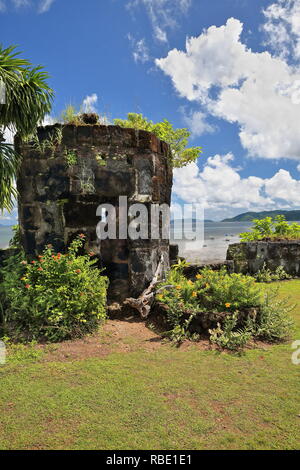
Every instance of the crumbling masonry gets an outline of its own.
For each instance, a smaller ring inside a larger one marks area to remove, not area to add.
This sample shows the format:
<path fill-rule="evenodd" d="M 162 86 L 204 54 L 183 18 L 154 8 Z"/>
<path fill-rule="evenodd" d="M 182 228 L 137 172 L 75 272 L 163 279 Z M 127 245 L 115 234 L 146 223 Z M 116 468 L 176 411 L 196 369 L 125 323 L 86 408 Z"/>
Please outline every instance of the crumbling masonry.
<path fill-rule="evenodd" d="M 19 193 L 19 220 L 23 245 L 28 255 L 35 255 L 41 252 L 46 244 L 52 244 L 57 251 L 63 251 L 73 238 L 82 232 L 87 236 L 85 249 L 95 252 L 106 269 L 110 280 L 110 297 L 114 300 L 139 295 L 153 277 L 159 261 L 162 257 L 165 270 L 169 265 L 169 240 L 161 238 L 157 240 L 103 240 L 100 244 L 96 234 L 96 227 L 100 219 L 96 214 L 97 207 L 104 202 L 118 207 L 119 196 L 127 196 L 128 204 L 145 203 L 170 204 L 172 181 L 172 171 L 169 159 L 169 145 L 160 141 L 151 133 L 113 126 L 91 125 L 57 125 L 40 127 L 35 141 L 25 143 L 16 138 L 15 142 L 17 150 L 23 157 L 17 184 Z"/>

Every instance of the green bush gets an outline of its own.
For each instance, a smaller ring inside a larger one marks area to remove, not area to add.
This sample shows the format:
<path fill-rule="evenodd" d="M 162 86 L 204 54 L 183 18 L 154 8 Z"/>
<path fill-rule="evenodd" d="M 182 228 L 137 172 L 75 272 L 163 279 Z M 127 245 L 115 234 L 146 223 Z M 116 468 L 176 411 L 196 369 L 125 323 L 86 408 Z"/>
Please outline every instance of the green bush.
<path fill-rule="evenodd" d="M 276 295 L 264 294 L 263 288 L 258 285 L 253 277 L 237 274 L 228 274 L 225 268 L 215 272 L 207 267 L 198 273 L 194 282 L 187 279 L 183 274 L 179 265 L 170 271 L 168 277 L 158 290 L 156 300 L 163 304 L 167 321 L 171 328 L 167 335 L 177 343 L 186 338 L 195 339 L 194 325 L 200 325 L 200 331 L 210 334 L 210 340 L 220 346 L 230 349 L 236 349 L 242 347 L 252 338 L 264 339 L 270 341 L 276 341 L 285 340 L 291 331 L 292 322 L 288 314 L 293 307 L 289 306 L 284 300 L 278 300 Z M 207 321 L 214 326 L 204 328 Z"/>
<path fill-rule="evenodd" d="M 292 276 L 291 276 L 287 273 L 286 272 L 282 266 L 277 267 L 275 271 L 271 271 L 268 267 L 267 269 L 265 262 L 263 268 L 257 272 L 254 276 L 257 282 L 263 282 L 267 283 L 271 282 L 276 281 L 291 279 Z"/>
<path fill-rule="evenodd" d="M 194 161 L 196 161 L 202 152 L 202 147 L 187 147 L 189 138 L 191 133 L 186 128 L 178 129 L 174 129 L 173 125 L 165 118 L 162 122 L 154 123 L 141 114 L 133 113 L 128 113 L 127 119 L 114 119 L 114 124 L 123 127 L 144 130 L 153 133 L 161 140 L 169 144 L 171 149 L 171 162 L 174 167 L 183 167 Z"/>
<path fill-rule="evenodd" d="M 300 239 L 300 225 L 295 222 L 291 224 L 288 223 L 283 215 L 279 215 L 274 218 L 270 217 L 265 217 L 267 218 L 261 220 L 257 219 L 253 220 L 253 227 L 251 232 L 245 232 L 240 234 L 241 242 L 247 242 L 258 241 L 266 239 L 281 239 L 296 240 Z"/>
<path fill-rule="evenodd" d="M 260 307 L 255 321 L 251 321 L 251 328 L 252 334 L 255 338 L 272 342 L 279 342 L 289 339 L 294 324 L 292 318 L 290 317 L 290 313 L 296 306 L 288 303 L 287 299 L 278 298 L 278 289 L 273 289 L 265 292 L 263 301 Z"/>
<path fill-rule="evenodd" d="M 2 279 L 0 294 L 5 329 L 11 337 L 17 340 L 43 340 L 54 342 L 81 336 L 94 330 L 106 316 L 106 300 L 107 278 L 101 275 L 101 271 L 95 267 L 96 259 L 92 259 L 93 254 L 78 256 L 78 251 L 83 245 L 84 235 L 80 235 L 71 244 L 66 254 L 54 253 L 52 246 L 48 245 L 38 259 L 27 263 L 23 255 L 19 253 L 8 259 L 1 273 Z"/>
<path fill-rule="evenodd" d="M 219 271 L 213 271 L 207 267 L 199 272 L 194 282 L 186 278 L 183 274 L 181 269 L 172 269 L 169 274 L 167 279 L 161 286 L 170 285 L 175 286 L 170 289 L 168 288 L 160 292 L 156 298 L 164 302 L 173 309 L 180 317 L 180 311 L 179 306 L 184 305 L 190 308 L 195 308 L 202 311 L 214 311 L 221 312 L 225 311 L 232 312 L 243 309 L 258 306 L 260 302 L 261 292 L 260 288 L 256 283 L 254 278 L 240 274 L 228 274 L 225 267 Z"/>
<path fill-rule="evenodd" d="M 217 328 L 209 330 L 210 336 L 210 341 L 216 344 L 222 348 L 224 348 L 232 350 L 236 350 L 245 346 L 251 338 L 252 336 L 251 330 L 248 328 L 241 329 L 237 328 L 238 318 L 238 312 L 237 312 L 225 318 L 223 328 L 222 328 L 220 323 L 217 324 Z"/>

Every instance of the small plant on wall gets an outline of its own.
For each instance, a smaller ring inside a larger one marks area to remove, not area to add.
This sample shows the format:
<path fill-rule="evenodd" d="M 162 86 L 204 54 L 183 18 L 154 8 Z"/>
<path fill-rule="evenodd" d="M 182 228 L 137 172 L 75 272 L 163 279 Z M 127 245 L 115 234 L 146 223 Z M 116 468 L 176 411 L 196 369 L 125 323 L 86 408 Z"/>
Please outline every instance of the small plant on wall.
<path fill-rule="evenodd" d="M 74 106 L 70 104 L 63 110 L 61 116 L 61 120 L 66 124 L 70 124 L 79 125 L 81 122 L 80 117 Z"/>
<path fill-rule="evenodd" d="M 100 124 L 105 125 L 110 124 L 106 116 L 100 116 L 94 112 L 85 112 L 81 109 L 77 110 L 74 106 L 70 104 L 62 111 L 60 122 L 61 120 L 64 124 L 75 125 L 75 126 L 82 125 L 93 125 Z"/>
<path fill-rule="evenodd" d="M 48 151 L 53 158 L 58 147 L 62 143 L 63 131 L 61 127 L 54 127 L 51 132 L 48 138 L 40 140 L 38 137 L 37 133 L 32 134 L 24 138 L 23 137 L 23 141 L 28 143 L 38 152 L 42 155 L 45 155 Z"/>
<path fill-rule="evenodd" d="M 69 167 L 71 167 L 77 164 L 78 162 L 78 158 L 76 150 L 71 150 L 65 149 L 64 153 L 64 157 L 67 165 Z"/>
<path fill-rule="evenodd" d="M 95 190 L 94 184 L 92 179 L 86 179 L 84 180 L 80 180 L 80 185 L 81 193 L 84 194 L 90 194 L 94 192 Z"/>
<path fill-rule="evenodd" d="M 161 140 L 169 144 L 171 151 L 170 160 L 173 167 L 182 167 L 187 165 L 192 162 L 196 161 L 202 152 L 202 147 L 188 147 L 188 143 L 191 133 L 185 128 L 179 129 L 175 129 L 171 123 L 166 118 L 162 122 L 154 123 L 141 114 L 133 113 L 128 113 L 127 119 L 114 119 L 114 124 L 122 127 L 148 131 L 153 133 Z"/>
<path fill-rule="evenodd" d="M 104 159 L 103 156 L 99 153 L 98 152 L 95 156 L 96 161 L 99 166 L 106 166 L 107 164 L 105 157 Z"/>

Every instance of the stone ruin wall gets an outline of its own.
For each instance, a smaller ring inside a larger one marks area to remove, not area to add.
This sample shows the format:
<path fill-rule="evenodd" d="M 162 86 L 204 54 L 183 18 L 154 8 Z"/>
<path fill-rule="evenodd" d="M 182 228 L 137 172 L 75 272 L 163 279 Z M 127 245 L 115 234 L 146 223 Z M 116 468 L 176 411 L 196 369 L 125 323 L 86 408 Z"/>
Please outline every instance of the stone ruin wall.
<path fill-rule="evenodd" d="M 275 271 L 278 267 L 282 266 L 288 274 L 296 277 L 300 276 L 300 242 L 283 240 L 284 241 L 269 241 L 249 242 L 233 244 L 229 245 L 227 253 L 227 262 L 232 263 L 232 268 L 234 272 L 246 274 L 255 274 L 265 266 L 272 271 Z"/>
<path fill-rule="evenodd" d="M 63 251 L 73 238 L 83 232 L 86 236 L 85 249 L 95 252 L 105 267 L 110 280 L 110 296 L 112 300 L 121 300 L 129 295 L 134 296 L 139 295 L 154 275 L 159 260 L 163 254 L 165 270 L 169 267 L 169 240 L 103 240 L 100 244 L 96 234 L 96 226 L 100 219 L 96 214 L 97 207 L 103 203 L 110 203 L 117 207 L 119 196 L 128 196 L 128 205 L 142 202 L 149 206 L 153 203 L 170 205 L 172 181 L 172 171 L 169 161 L 169 146 L 159 140 L 151 133 L 113 126 L 91 125 L 56 125 L 38 128 L 38 140 L 34 142 L 22 143 L 17 137 L 15 142 L 16 148 L 23 158 L 17 183 L 19 194 L 19 221 L 23 246 L 28 255 L 35 255 L 41 252 L 46 244 L 52 244 L 57 251 Z"/>

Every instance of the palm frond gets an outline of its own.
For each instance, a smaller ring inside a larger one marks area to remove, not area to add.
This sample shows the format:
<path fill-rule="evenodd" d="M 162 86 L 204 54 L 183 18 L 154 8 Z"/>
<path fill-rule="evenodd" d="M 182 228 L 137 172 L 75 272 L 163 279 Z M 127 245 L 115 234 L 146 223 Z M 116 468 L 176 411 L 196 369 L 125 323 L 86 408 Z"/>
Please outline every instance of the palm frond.
<path fill-rule="evenodd" d="M 15 46 L 4 49 L 0 46 L 0 78 L 5 85 L 6 93 L 6 101 L 5 105 L 0 105 L 0 125 L 7 126 L 14 125 L 20 135 L 27 135 L 33 132 L 37 124 L 43 120 L 45 114 L 50 113 L 53 96 L 53 90 L 48 86 L 46 81 L 49 77 L 47 73 L 43 70 L 41 66 L 36 67 L 32 67 L 29 61 L 18 58 L 18 53 L 14 53 Z"/>
<path fill-rule="evenodd" d="M 20 162 L 20 157 L 15 151 L 13 146 L 3 142 L 2 136 L 4 128 L 13 128 L 21 137 L 25 137 L 35 131 L 36 127 L 43 119 L 45 115 L 51 111 L 51 107 L 53 96 L 53 91 L 47 84 L 48 74 L 43 70 L 41 66 L 35 67 L 27 60 L 20 58 L 15 46 L 11 46 L 5 49 L 0 43 L 0 79 L 5 87 L 5 104 L 0 104 L 0 211 L 4 209 L 11 210 L 13 206 L 13 202 L 16 196 L 15 181 Z"/>
<path fill-rule="evenodd" d="M 17 152 L 14 149 L 13 145 L 2 142 L 0 142 L 0 210 L 3 211 L 3 209 L 10 211 L 13 209 L 14 201 L 17 195 L 16 187 L 15 186 L 15 182 L 21 159 Z"/>

